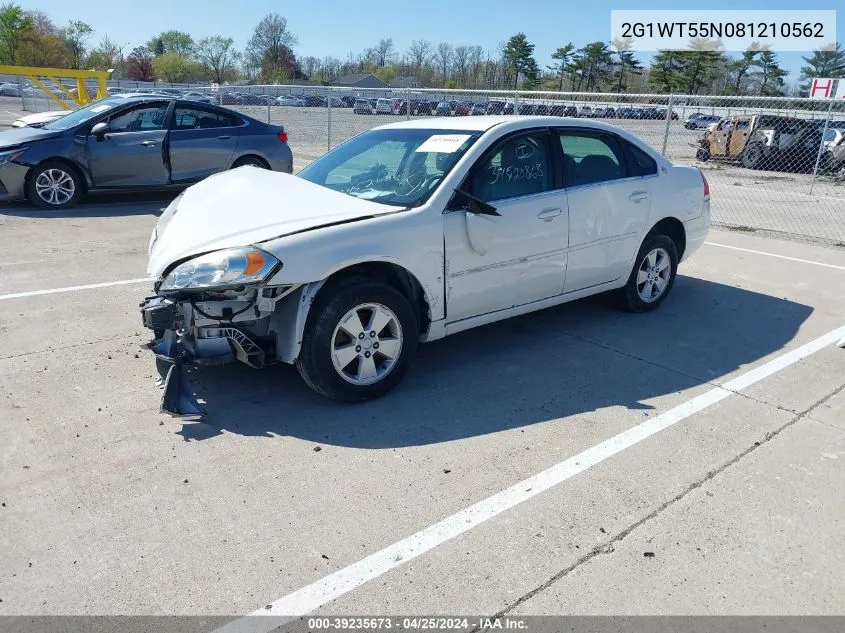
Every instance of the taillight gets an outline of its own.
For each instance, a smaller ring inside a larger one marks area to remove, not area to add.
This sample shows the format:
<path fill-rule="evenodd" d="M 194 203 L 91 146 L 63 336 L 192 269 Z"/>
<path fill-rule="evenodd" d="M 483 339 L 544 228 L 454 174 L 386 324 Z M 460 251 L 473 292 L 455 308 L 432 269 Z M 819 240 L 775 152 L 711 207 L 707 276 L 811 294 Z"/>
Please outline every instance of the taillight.
<path fill-rule="evenodd" d="M 283 130 L 278 133 L 278 139 L 282 142 L 287 143 L 288 141 L 288 135 L 286 131 Z"/>
<path fill-rule="evenodd" d="M 710 188 L 709 183 L 703 171 L 699 169 L 703 183 L 703 195 L 705 200 L 709 202 L 710 196 Z"/>

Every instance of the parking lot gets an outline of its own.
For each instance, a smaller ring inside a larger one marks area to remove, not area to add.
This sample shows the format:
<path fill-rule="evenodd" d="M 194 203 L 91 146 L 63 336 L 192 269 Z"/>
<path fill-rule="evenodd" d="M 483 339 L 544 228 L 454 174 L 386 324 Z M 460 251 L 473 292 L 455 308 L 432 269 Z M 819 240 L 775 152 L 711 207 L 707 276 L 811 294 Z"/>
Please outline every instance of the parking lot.
<path fill-rule="evenodd" d="M 841 490 L 845 482 L 845 351 L 832 345 L 845 331 L 845 252 L 714 229 L 706 246 L 683 267 L 671 298 L 656 314 L 636 315 L 617 313 L 603 296 L 475 330 L 422 347 L 415 370 L 399 390 L 381 400 L 354 406 L 328 403 L 307 389 L 288 365 L 257 372 L 238 365 L 197 371 L 198 391 L 212 413 L 206 423 L 184 423 L 159 413 L 153 366 L 136 306 L 151 287 L 143 279 L 147 236 L 167 198 L 108 195 L 67 213 L 45 213 L 18 204 L 0 208 L 0 284 L 2 472 L 0 614 L 246 614 L 252 612 L 362 614 L 537 614 L 842 613 L 844 593 Z"/>
<path fill-rule="evenodd" d="M 656 313 L 622 314 L 603 295 L 473 330 L 422 347 L 409 378 L 386 398 L 354 406 L 331 403 L 308 390 L 290 365 L 255 371 L 239 364 L 198 369 L 194 386 L 211 413 L 205 423 L 185 422 L 158 413 L 160 393 L 136 305 L 152 288 L 145 276 L 147 242 L 157 217 L 173 194 L 97 194 L 77 209 L 46 213 L 19 202 L 0 206 L 0 429 L 0 615 L 270 615 L 649 614 L 841 614 L 845 608 L 845 553 L 841 547 L 845 448 L 845 351 L 834 344 L 845 335 L 845 249 L 714 228 L 702 249 L 681 267 L 672 295 Z M 321 151 L 307 121 L 287 119 L 298 170 Z M 345 113 L 331 116 L 350 132 L 377 119 Z M 726 185 L 712 189 L 714 209 L 730 196 Z M 743 198 L 730 203 L 750 213 Z"/>

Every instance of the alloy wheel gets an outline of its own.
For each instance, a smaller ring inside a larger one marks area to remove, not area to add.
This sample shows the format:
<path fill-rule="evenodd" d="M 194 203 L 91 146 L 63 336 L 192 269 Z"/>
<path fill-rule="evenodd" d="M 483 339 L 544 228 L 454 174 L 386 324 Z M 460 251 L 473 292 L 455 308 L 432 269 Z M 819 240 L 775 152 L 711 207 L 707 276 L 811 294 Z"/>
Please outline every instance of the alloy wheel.
<path fill-rule="evenodd" d="M 51 168 L 45 170 L 38 175 L 35 182 L 35 188 L 38 195 L 43 201 L 50 205 L 58 206 L 67 203 L 73 196 L 75 192 L 75 184 L 73 178 L 66 171 L 56 168 Z"/>
<path fill-rule="evenodd" d="M 655 248 L 644 257 L 638 269 L 636 284 L 638 294 L 641 300 L 646 303 L 651 303 L 659 299 L 665 292 L 670 280 L 672 272 L 671 259 L 667 251 L 662 248 Z"/>
<path fill-rule="evenodd" d="M 383 379 L 396 365 L 402 350 L 402 330 L 398 317 L 391 309 L 381 304 L 369 303 L 359 305 L 349 310 L 340 320 L 334 331 L 331 341 L 331 354 L 334 367 L 338 374 L 346 381 L 357 386 L 371 385 Z"/>

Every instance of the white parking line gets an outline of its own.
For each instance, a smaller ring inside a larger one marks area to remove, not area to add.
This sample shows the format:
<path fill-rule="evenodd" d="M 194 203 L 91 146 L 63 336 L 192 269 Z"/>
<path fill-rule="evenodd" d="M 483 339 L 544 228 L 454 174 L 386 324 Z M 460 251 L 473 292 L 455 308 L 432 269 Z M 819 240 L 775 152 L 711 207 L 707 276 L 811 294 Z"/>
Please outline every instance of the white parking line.
<path fill-rule="evenodd" d="M 812 341 L 779 356 L 651 419 L 614 436 L 554 466 L 489 497 L 375 553 L 273 602 L 265 607 L 221 627 L 214 633 L 267 633 L 280 625 L 278 618 L 258 618 L 250 616 L 268 616 L 288 617 L 305 615 L 364 584 L 462 534 L 498 515 L 583 472 L 609 458 L 770 376 L 824 348 L 832 345 L 845 334 L 845 325 Z"/>
<path fill-rule="evenodd" d="M 152 278 L 139 278 L 137 279 L 132 279 L 84 285 L 57 288 L 23 292 L 0 295 L 0 301 L 4 300 L 36 296 L 62 293 L 115 286 L 142 283 L 150 283 L 155 280 Z"/>
<path fill-rule="evenodd" d="M 845 266 L 830 264 L 822 262 L 791 257 L 768 252 L 760 251 L 706 241 L 705 244 L 708 245 L 756 254 L 792 261 L 820 266 L 840 270 L 845 270 Z"/>

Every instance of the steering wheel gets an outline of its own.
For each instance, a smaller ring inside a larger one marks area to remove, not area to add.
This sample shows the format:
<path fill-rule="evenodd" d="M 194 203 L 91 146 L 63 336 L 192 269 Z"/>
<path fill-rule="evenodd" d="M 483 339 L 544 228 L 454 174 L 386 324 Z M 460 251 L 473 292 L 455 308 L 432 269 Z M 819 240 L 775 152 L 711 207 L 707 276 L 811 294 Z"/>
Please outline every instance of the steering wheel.
<path fill-rule="evenodd" d="M 421 190 L 429 179 L 427 172 L 422 170 L 411 173 L 394 184 L 394 192 L 397 196 L 404 197 L 408 197 Z"/>

